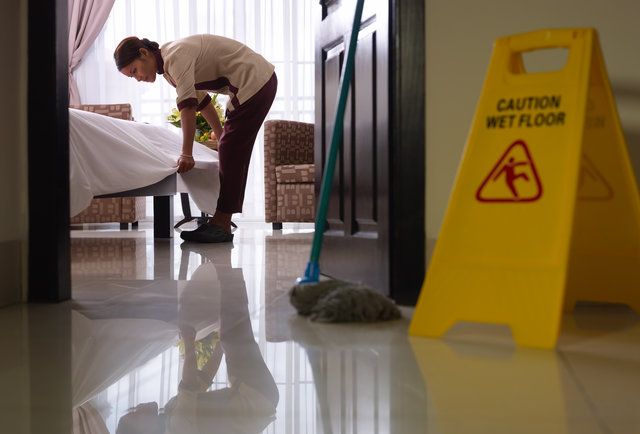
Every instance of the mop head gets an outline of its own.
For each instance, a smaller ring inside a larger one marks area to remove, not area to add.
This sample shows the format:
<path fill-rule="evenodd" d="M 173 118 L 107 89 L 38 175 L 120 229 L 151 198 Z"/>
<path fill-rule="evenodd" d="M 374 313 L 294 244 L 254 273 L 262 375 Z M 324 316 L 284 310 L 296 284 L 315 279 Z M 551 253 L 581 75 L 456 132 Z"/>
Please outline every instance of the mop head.
<path fill-rule="evenodd" d="M 372 322 L 398 319 L 402 316 L 394 302 L 385 296 L 365 286 L 337 280 L 326 280 L 315 284 L 297 285 L 292 288 L 289 295 L 291 303 L 297 310 L 300 315 L 309 317 L 311 321 L 322 322 Z"/>

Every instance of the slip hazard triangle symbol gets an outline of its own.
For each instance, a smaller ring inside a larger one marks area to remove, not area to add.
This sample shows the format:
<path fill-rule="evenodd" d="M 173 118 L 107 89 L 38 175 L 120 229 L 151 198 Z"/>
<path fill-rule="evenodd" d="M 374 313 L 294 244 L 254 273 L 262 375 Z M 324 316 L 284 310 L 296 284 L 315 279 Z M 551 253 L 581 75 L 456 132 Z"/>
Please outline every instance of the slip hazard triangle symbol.
<path fill-rule="evenodd" d="M 601 172 L 592 161 L 584 153 L 582 156 L 581 166 L 578 184 L 578 199 L 590 201 L 605 201 L 613 199 L 614 195 L 613 189 Z"/>
<path fill-rule="evenodd" d="M 476 199 L 481 202 L 535 202 L 542 196 L 542 185 L 532 157 L 526 144 L 523 140 L 518 140 L 510 145 L 478 188 L 476 195 Z"/>

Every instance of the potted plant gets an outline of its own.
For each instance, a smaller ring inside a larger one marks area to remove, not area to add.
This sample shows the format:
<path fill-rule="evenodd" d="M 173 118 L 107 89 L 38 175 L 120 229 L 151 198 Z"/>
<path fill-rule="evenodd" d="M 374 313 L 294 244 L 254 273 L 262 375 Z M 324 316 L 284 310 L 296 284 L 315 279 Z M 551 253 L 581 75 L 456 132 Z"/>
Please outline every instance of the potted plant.
<path fill-rule="evenodd" d="M 212 133 L 211 128 L 206 120 L 200 111 L 196 111 L 196 124 L 195 141 L 199 142 L 212 149 L 217 150 L 218 145 L 218 141 L 214 134 Z M 214 94 L 211 101 L 218 115 L 222 126 L 224 126 L 224 122 L 225 120 L 222 106 L 217 99 L 218 95 Z M 168 122 L 177 127 L 181 127 L 180 113 L 175 107 L 167 117 Z"/>

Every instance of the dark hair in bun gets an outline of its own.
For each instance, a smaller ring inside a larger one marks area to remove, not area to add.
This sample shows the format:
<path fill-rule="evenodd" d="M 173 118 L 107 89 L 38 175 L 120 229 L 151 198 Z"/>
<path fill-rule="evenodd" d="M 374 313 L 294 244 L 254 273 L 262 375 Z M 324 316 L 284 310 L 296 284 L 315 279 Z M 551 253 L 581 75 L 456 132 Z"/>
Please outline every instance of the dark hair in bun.
<path fill-rule="evenodd" d="M 114 51 L 114 59 L 118 70 L 120 70 L 131 63 L 140 56 L 140 49 L 144 48 L 153 52 L 159 50 L 159 44 L 146 38 L 140 39 L 135 36 L 124 38 Z"/>

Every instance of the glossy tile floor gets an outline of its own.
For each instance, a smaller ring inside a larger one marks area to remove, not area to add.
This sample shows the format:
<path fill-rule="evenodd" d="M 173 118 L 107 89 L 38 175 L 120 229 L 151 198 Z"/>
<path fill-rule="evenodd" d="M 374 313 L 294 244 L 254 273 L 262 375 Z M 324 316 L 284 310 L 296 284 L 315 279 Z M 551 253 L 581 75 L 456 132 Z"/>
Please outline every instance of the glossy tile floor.
<path fill-rule="evenodd" d="M 581 433 L 640 433 L 640 318 L 625 307 L 584 305 L 565 319 L 557 352 L 514 348 L 508 331 L 498 326 L 459 324 L 443 340 L 409 339 L 406 332 L 412 309 L 403 309 L 404 320 L 374 325 L 318 325 L 297 317 L 285 294 L 305 265 L 312 235 L 306 227 L 274 233 L 264 225 L 245 225 L 237 231 L 233 245 L 186 245 L 177 236 L 173 241 L 153 240 L 151 229 L 132 231 L 98 230 L 72 231 L 73 302 L 54 305 L 27 305 L 0 309 L 0 433 L 395 433 Z"/>

